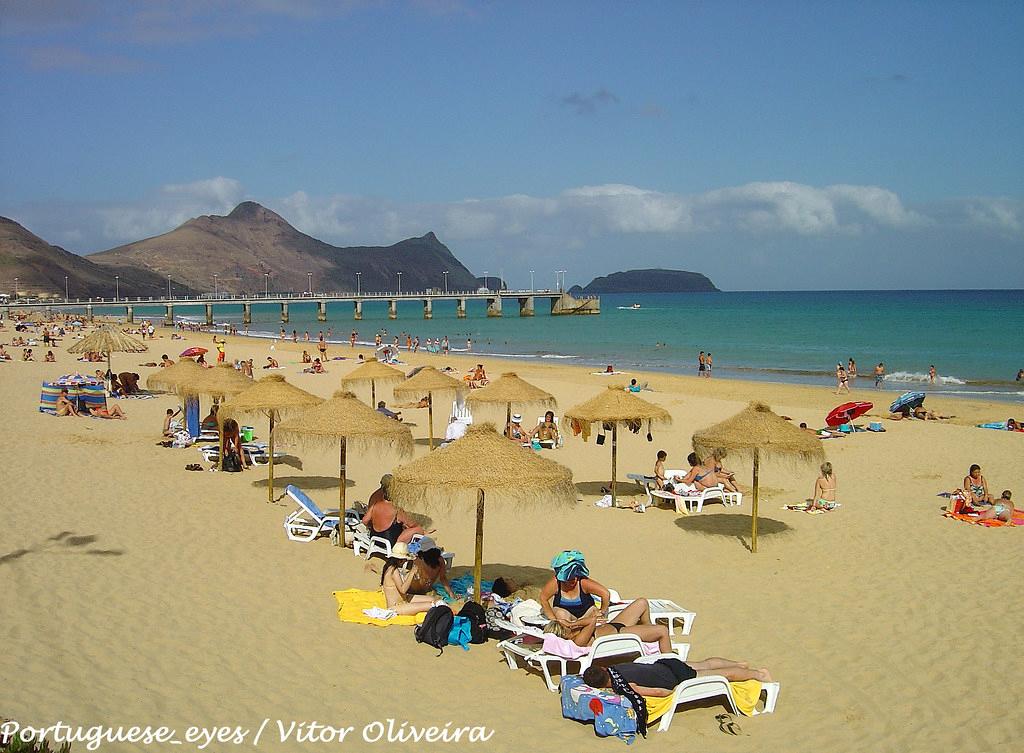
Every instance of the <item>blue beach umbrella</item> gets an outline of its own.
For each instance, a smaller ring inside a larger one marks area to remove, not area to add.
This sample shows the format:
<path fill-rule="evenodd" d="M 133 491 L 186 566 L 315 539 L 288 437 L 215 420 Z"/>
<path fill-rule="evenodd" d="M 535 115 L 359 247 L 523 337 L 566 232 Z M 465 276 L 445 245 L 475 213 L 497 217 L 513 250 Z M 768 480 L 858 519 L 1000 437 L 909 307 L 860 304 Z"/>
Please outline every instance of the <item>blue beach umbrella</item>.
<path fill-rule="evenodd" d="M 900 396 L 891 404 L 889 409 L 891 413 L 898 413 L 907 409 L 912 410 L 922 405 L 927 395 L 923 392 L 906 392 Z"/>

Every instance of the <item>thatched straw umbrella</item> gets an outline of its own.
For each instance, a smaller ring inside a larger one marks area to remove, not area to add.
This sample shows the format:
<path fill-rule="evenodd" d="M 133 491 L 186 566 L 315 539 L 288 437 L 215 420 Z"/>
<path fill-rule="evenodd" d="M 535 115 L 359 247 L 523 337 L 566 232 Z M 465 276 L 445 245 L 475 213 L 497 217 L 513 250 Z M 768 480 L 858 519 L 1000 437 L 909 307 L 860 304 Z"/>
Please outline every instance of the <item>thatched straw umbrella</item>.
<path fill-rule="evenodd" d="M 752 552 L 757 552 L 757 523 L 758 513 L 759 465 L 761 457 L 781 457 L 809 463 L 820 462 L 825 458 L 820 439 L 810 433 L 800 429 L 771 411 L 767 405 L 759 402 L 752 402 L 742 411 L 729 419 L 695 433 L 692 439 L 695 451 L 703 458 L 717 448 L 723 448 L 733 453 L 750 454 L 753 459 Z"/>
<path fill-rule="evenodd" d="M 616 503 L 617 495 L 617 431 L 619 424 L 627 425 L 645 421 L 649 424 L 667 425 L 671 423 L 671 415 L 663 408 L 637 397 L 620 386 L 610 386 L 593 398 L 566 411 L 563 420 L 573 420 L 590 424 L 611 424 L 611 493 L 613 507 Z"/>
<path fill-rule="evenodd" d="M 497 433 L 493 424 L 484 423 L 470 426 L 465 436 L 438 450 L 393 471 L 392 496 L 395 502 L 405 508 L 422 511 L 437 506 L 450 507 L 476 500 L 476 540 L 474 566 L 474 599 L 480 601 L 481 583 L 485 492 L 500 501 L 521 506 L 528 504 L 547 506 L 555 504 L 572 505 L 576 499 L 571 470 L 509 441 Z"/>
<path fill-rule="evenodd" d="M 106 324 L 95 332 L 67 348 L 69 353 L 77 354 L 89 352 L 105 353 L 107 357 L 108 372 L 112 370 L 110 357 L 112 352 L 142 353 L 148 350 L 146 344 L 141 341 L 129 336 Z"/>
<path fill-rule="evenodd" d="M 376 383 L 401 382 L 405 377 L 401 370 L 394 368 L 375 359 L 371 359 L 356 368 L 340 381 L 343 388 L 349 387 L 369 381 L 371 386 L 371 408 L 376 408 Z"/>
<path fill-rule="evenodd" d="M 426 393 L 428 404 L 428 424 L 429 448 L 433 450 L 433 426 L 432 422 L 433 414 L 432 406 L 434 393 L 453 392 L 462 388 L 462 383 L 432 367 L 428 366 L 420 369 L 417 373 L 394 388 L 395 397 L 419 397 Z"/>
<path fill-rule="evenodd" d="M 204 369 L 191 358 L 181 358 L 173 365 L 159 369 L 147 377 L 146 384 L 148 389 L 176 392 L 179 382 L 194 383 Z"/>
<path fill-rule="evenodd" d="M 543 409 L 554 408 L 555 400 L 552 395 L 522 379 L 517 374 L 509 372 L 480 389 L 473 390 L 467 398 L 467 402 L 474 404 L 506 404 L 506 426 L 510 422 L 513 402 L 520 406 L 529 406 Z"/>
<path fill-rule="evenodd" d="M 341 520 L 339 526 L 341 546 L 346 547 L 344 520 L 346 505 L 347 451 L 351 442 L 353 449 L 365 450 L 374 449 L 387 449 L 409 457 L 413 450 L 413 440 L 410 428 L 403 423 L 387 417 L 359 401 L 352 392 L 338 391 L 329 399 L 278 425 L 274 431 L 276 436 L 293 439 L 309 444 L 340 444 L 339 501 L 339 512 Z"/>
<path fill-rule="evenodd" d="M 269 417 L 268 448 L 268 502 L 273 502 L 274 442 L 274 426 L 281 413 L 305 409 L 322 403 L 323 399 L 286 382 L 283 376 L 274 374 L 266 376 L 231 397 L 221 409 L 218 417 L 221 422 L 227 417 L 248 413 L 260 413 Z"/>
<path fill-rule="evenodd" d="M 191 370 L 189 374 L 177 379 L 173 389 L 181 396 L 207 395 L 217 398 L 230 397 L 251 387 L 253 382 L 230 364 L 221 364 L 212 368 L 204 368 L 200 367 L 199 371 Z"/>

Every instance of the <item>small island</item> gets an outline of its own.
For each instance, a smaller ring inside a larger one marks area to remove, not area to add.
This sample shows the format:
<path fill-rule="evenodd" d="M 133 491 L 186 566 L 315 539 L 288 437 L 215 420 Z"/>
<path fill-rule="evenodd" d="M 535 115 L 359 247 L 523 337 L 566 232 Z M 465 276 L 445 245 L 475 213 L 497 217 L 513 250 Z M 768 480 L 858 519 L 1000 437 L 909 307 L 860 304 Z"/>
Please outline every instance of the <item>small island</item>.
<path fill-rule="evenodd" d="M 661 269 L 641 269 L 618 272 L 596 278 L 584 287 L 574 286 L 569 292 L 573 294 L 594 295 L 606 293 L 665 293 L 688 292 L 720 292 L 711 280 L 703 274 L 689 271 Z"/>

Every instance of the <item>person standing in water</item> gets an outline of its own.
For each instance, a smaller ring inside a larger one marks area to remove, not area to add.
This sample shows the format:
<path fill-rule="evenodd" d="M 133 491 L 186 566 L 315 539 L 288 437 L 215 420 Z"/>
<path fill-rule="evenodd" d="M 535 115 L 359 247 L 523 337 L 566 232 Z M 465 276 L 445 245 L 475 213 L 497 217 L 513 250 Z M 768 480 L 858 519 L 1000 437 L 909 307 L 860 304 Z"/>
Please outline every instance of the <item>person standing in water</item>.
<path fill-rule="evenodd" d="M 885 371 L 884 362 L 879 362 L 879 364 L 875 367 L 874 371 L 875 383 L 874 385 L 876 389 L 881 387 L 885 377 Z"/>
<path fill-rule="evenodd" d="M 934 365 L 930 365 L 928 374 L 929 376 L 929 384 L 935 384 L 937 375 L 936 370 Z"/>

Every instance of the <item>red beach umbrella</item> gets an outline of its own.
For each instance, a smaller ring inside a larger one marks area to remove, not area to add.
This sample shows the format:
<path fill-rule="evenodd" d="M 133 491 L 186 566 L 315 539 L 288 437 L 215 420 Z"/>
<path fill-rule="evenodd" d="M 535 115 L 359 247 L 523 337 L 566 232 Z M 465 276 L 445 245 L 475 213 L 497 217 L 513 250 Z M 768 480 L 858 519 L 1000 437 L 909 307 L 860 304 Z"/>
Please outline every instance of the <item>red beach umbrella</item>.
<path fill-rule="evenodd" d="M 827 426 L 832 427 L 851 422 L 863 415 L 873 408 L 872 402 L 848 402 L 838 406 L 828 413 L 825 420 Z"/>
<path fill-rule="evenodd" d="M 194 357 L 208 353 L 208 349 L 202 347 L 194 346 L 188 348 L 179 354 L 179 357 Z"/>

